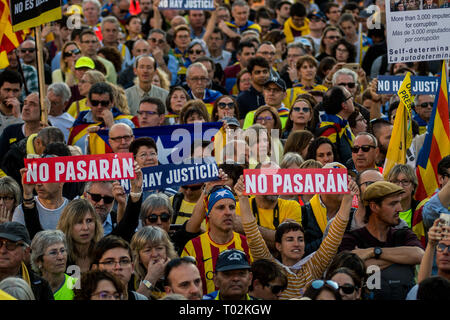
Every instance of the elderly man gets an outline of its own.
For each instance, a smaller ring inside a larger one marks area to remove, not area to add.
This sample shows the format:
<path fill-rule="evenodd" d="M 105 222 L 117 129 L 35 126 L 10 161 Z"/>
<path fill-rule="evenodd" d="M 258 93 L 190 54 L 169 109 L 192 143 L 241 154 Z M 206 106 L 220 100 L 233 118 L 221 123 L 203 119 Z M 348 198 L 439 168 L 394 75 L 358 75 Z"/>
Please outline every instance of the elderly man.
<path fill-rule="evenodd" d="M 416 114 L 413 118 L 419 125 L 419 134 L 425 133 L 427 129 L 427 125 L 430 119 L 435 99 L 433 95 L 418 95 L 414 103 L 414 110 Z"/>
<path fill-rule="evenodd" d="M 275 61 L 276 49 L 274 45 L 270 42 L 262 42 L 258 47 L 256 52 L 256 56 L 262 57 L 266 59 L 268 61 L 270 68 L 270 72 L 272 77 L 280 77 L 275 69 Z"/>
<path fill-rule="evenodd" d="M 86 24 L 91 27 L 96 31 L 99 30 L 98 25 L 100 21 L 100 15 L 101 5 L 98 0 L 84 0 L 82 4 L 83 14 Z"/>
<path fill-rule="evenodd" d="M 20 44 L 19 56 L 22 61 L 27 65 L 33 66 L 36 70 L 38 70 L 36 57 L 37 59 L 36 50 L 36 44 L 34 40 L 26 40 Z M 51 68 L 46 62 L 44 65 L 45 80 L 45 84 L 47 85 L 51 84 L 52 80 L 51 73 Z"/>
<path fill-rule="evenodd" d="M 186 74 L 186 78 L 187 84 L 189 88 L 188 93 L 192 99 L 197 99 L 201 100 L 206 104 L 209 114 L 211 115 L 214 102 L 222 95 L 220 92 L 214 90 L 208 89 L 211 80 L 209 79 L 208 71 L 202 63 L 198 62 L 190 65 L 187 70 Z"/>
<path fill-rule="evenodd" d="M 138 78 L 138 83 L 132 87 L 125 90 L 129 108 L 132 115 L 136 115 L 138 110 L 140 101 L 144 98 L 149 97 L 153 97 L 161 99 L 163 101 L 165 101 L 168 95 L 168 91 L 159 87 L 152 85 L 153 77 L 156 71 L 156 63 L 154 58 L 148 55 L 144 55 L 136 58 L 134 65 L 134 72 Z"/>
<path fill-rule="evenodd" d="M 148 97 L 141 100 L 139 107 L 138 114 L 139 126 L 140 128 L 145 127 L 149 127 L 160 126 L 164 124 L 165 119 L 165 115 L 166 109 L 164 104 L 159 98 Z"/>
<path fill-rule="evenodd" d="M 232 38 L 237 37 L 245 31 L 250 29 L 255 30 L 259 33 L 261 32 L 261 27 L 255 23 L 249 20 L 250 13 L 250 9 L 249 4 L 245 1 L 241 0 L 233 1 L 231 13 L 233 20 L 230 22 L 227 21 L 223 24 L 218 24 L 222 29 L 227 35 L 227 36 Z"/>
<path fill-rule="evenodd" d="M 59 129 L 63 132 L 66 142 L 68 141 L 70 130 L 75 120 L 72 116 L 65 112 L 68 106 L 68 102 L 71 96 L 71 91 L 67 84 L 60 82 L 62 83 L 55 83 L 49 86 L 47 93 L 47 97 L 50 103 L 50 108 L 48 118 L 51 124 Z"/>
<path fill-rule="evenodd" d="M 150 52 L 152 56 L 156 61 L 158 68 L 160 68 L 168 74 L 171 81 L 171 85 L 175 84 L 177 77 L 177 73 L 179 64 L 177 59 L 172 55 L 168 54 L 167 36 L 166 32 L 160 29 L 152 29 L 149 33 L 147 40 L 150 46 Z"/>
<path fill-rule="evenodd" d="M 132 64 L 132 58 L 128 48 L 125 44 L 119 42 L 119 38 L 120 24 L 117 18 L 113 16 L 107 16 L 102 19 L 101 26 L 101 31 L 103 39 L 102 40 L 103 46 L 117 48 L 122 58 L 123 63 L 122 64 L 122 70 L 126 69 L 126 68 Z"/>
<path fill-rule="evenodd" d="M 109 131 L 109 136 L 108 141 L 113 153 L 129 153 L 129 147 L 134 138 L 133 129 L 132 131 L 131 127 L 124 123 L 118 123 L 113 125 Z"/>
<path fill-rule="evenodd" d="M 134 66 L 130 65 L 125 69 L 120 72 L 118 78 L 118 84 L 122 86 L 125 90 L 135 85 L 134 81 L 137 75 L 134 72 Z M 150 55 L 150 46 L 148 42 L 143 39 L 137 39 L 133 44 L 132 50 L 133 60 L 142 55 Z"/>
<path fill-rule="evenodd" d="M 376 165 L 376 160 L 378 156 L 379 151 L 378 144 L 376 137 L 369 133 L 365 132 L 360 132 L 355 138 L 354 143 L 352 149 L 352 159 L 347 161 L 346 165 L 349 170 L 352 170 L 356 173 L 362 172 L 364 170 L 371 168 L 378 168 Z M 378 169 L 382 172 L 382 167 Z"/>
<path fill-rule="evenodd" d="M 7 222 L 0 225 L 0 281 L 9 277 L 18 277 L 26 281 L 30 286 L 37 301 L 43 301 L 54 300 L 53 293 L 48 282 L 44 279 L 40 277 L 29 268 L 26 263 L 29 258 L 31 241 L 30 237 L 25 227 L 21 224 L 17 222 Z"/>

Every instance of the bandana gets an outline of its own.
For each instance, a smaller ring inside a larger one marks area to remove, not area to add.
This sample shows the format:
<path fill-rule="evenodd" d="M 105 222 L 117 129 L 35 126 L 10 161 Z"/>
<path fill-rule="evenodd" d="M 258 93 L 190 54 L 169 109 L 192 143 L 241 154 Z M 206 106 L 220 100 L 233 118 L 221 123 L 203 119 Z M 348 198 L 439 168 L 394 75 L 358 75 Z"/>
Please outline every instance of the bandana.
<path fill-rule="evenodd" d="M 222 199 L 226 199 L 227 198 L 231 199 L 235 202 L 236 202 L 235 198 L 232 192 L 225 188 L 221 188 L 213 192 L 209 195 L 205 201 L 205 202 L 207 209 L 206 216 L 208 216 L 216 202 Z"/>

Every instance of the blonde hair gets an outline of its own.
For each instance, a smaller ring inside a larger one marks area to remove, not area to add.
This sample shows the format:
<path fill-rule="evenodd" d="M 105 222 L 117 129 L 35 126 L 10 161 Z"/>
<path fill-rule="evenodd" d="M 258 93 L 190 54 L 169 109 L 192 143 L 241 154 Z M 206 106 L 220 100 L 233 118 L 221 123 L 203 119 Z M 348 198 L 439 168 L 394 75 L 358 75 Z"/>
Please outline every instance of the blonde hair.
<path fill-rule="evenodd" d="M 90 70 L 85 72 L 85 73 L 89 78 L 89 83 L 91 83 L 91 85 L 100 82 L 106 82 L 106 79 L 104 74 L 99 71 L 95 70 Z"/>
<path fill-rule="evenodd" d="M 170 90 L 170 83 L 168 75 L 166 72 L 159 68 L 157 68 L 156 71 L 156 73 L 160 80 L 160 87 L 168 91 Z"/>
<path fill-rule="evenodd" d="M 129 109 L 125 91 L 122 87 L 109 83 L 111 86 L 113 90 L 113 98 L 114 106 L 122 113 L 128 115 L 131 113 Z"/>

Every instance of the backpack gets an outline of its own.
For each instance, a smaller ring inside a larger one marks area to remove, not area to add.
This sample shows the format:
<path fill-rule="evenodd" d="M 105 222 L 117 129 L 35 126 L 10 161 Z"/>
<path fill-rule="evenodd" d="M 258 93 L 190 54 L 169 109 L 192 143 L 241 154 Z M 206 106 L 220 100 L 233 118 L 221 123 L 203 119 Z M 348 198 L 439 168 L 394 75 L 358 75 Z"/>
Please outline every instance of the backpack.
<path fill-rule="evenodd" d="M 183 199 L 184 199 L 184 194 L 181 192 L 177 192 L 174 196 L 173 198 L 172 205 L 174 212 L 172 219 L 172 224 L 175 224 L 178 216 L 185 216 L 190 217 L 191 215 L 192 214 L 183 213 L 179 211 L 181 207 Z"/>

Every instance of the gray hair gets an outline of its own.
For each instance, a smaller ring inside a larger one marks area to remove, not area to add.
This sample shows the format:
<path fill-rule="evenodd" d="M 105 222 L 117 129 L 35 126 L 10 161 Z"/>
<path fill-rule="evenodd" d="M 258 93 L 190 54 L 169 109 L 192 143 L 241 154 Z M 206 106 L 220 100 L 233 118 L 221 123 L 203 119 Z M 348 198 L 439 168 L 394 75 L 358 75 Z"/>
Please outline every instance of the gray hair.
<path fill-rule="evenodd" d="M 358 133 L 355 137 L 355 139 L 360 136 L 369 136 L 371 138 L 375 145 L 375 147 L 378 147 L 378 143 L 377 139 L 373 134 L 366 132 L 362 132 Z"/>
<path fill-rule="evenodd" d="M 158 33 L 164 36 L 165 41 L 166 39 L 167 33 L 161 29 L 157 28 L 155 29 L 153 29 L 149 32 L 148 37 L 148 38 L 154 33 Z"/>
<path fill-rule="evenodd" d="M 60 143 L 65 143 L 65 138 L 63 132 L 59 128 L 52 126 L 41 129 L 37 135 L 37 139 L 38 137 L 42 142 L 44 146 L 46 146 L 51 143 L 62 142 Z"/>
<path fill-rule="evenodd" d="M 304 161 L 300 154 L 293 152 L 289 152 L 284 155 L 280 164 L 280 168 L 287 168 L 293 164 L 300 166 Z"/>
<path fill-rule="evenodd" d="M 208 54 L 207 46 L 204 40 L 200 39 L 193 39 L 188 46 L 187 50 L 190 50 L 193 46 L 197 45 L 197 44 L 201 46 L 203 51 L 205 52 L 205 55 Z"/>
<path fill-rule="evenodd" d="M 62 102 L 64 103 L 68 101 L 71 97 L 72 96 L 71 91 L 69 87 L 66 83 L 62 82 L 56 82 L 58 83 L 54 83 L 49 86 L 47 91 L 53 91 L 53 93 L 57 96 L 62 98 Z"/>
<path fill-rule="evenodd" d="M 87 181 L 85 185 L 84 192 L 89 192 L 90 190 L 94 184 L 108 184 L 112 185 L 113 182 L 111 181 Z"/>
<path fill-rule="evenodd" d="M 199 62 L 194 62 L 196 63 L 192 63 L 187 69 L 186 74 L 186 78 L 188 78 L 190 77 L 190 73 L 193 68 L 200 68 L 204 70 L 206 74 L 208 74 L 208 70 L 206 68 L 203 64 Z"/>
<path fill-rule="evenodd" d="M 287 51 L 292 48 L 298 48 L 302 50 L 304 55 L 306 52 L 304 45 L 300 42 L 293 42 L 287 45 Z"/>
<path fill-rule="evenodd" d="M 115 16 L 107 16 L 103 18 L 102 17 L 101 26 L 102 31 L 104 27 L 105 22 L 106 23 L 112 23 L 116 25 L 118 29 L 119 32 L 120 30 L 120 24 L 118 20 Z"/>
<path fill-rule="evenodd" d="M 91 3 L 95 5 L 98 9 L 100 12 L 101 6 L 101 5 L 99 1 L 97 0 L 83 0 L 82 6 L 84 6 L 86 4 Z"/>
<path fill-rule="evenodd" d="M 22 193 L 19 185 L 12 177 L 8 176 L 5 176 L 0 178 L 0 194 L 7 195 L 12 194 L 14 197 L 14 208 L 18 206 L 21 201 L 21 195 Z"/>
<path fill-rule="evenodd" d="M 36 300 L 33 292 L 30 286 L 26 281 L 20 278 L 16 277 L 10 277 L 3 279 L 0 283 L 0 289 L 19 300 Z"/>
<path fill-rule="evenodd" d="M 146 198 L 142 204 L 141 208 L 140 217 L 141 221 L 144 222 L 148 213 L 155 209 L 163 208 L 167 208 L 169 212 L 170 216 L 172 216 L 174 211 L 169 199 L 168 196 L 163 193 L 155 193 L 150 195 Z"/>
<path fill-rule="evenodd" d="M 33 238 L 31 245 L 31 265 L 33 270 L 40 275 L 42 274 L 39 264 L 42 260 L 42 258 L 47 248 L 52 245 L 59 243 L 63 243 L 65 248 L 67 249 L 67 246 L 65 234 L 60 230 L 45 230 L 37 233 Z"/>
<path fill-rule="evenodd" d="M 249 7 L 249 4 L 245 1 L 241 0 L 237 0 L 232 4 L 232 8 L 237 7 L 235 6 L 244 7 Z"/>
<path fill-rule="evenodd" d="M 341 75 L 348 75 L 352 76 L 355 83 L 357 83 L 358 76 L 357 75 L 355 72 L 347 68 L 341 68 L 343 69 L 339 69 L 333 76 L 332 81 L 333 86 L 337 85 L 337 78 Z"/>

